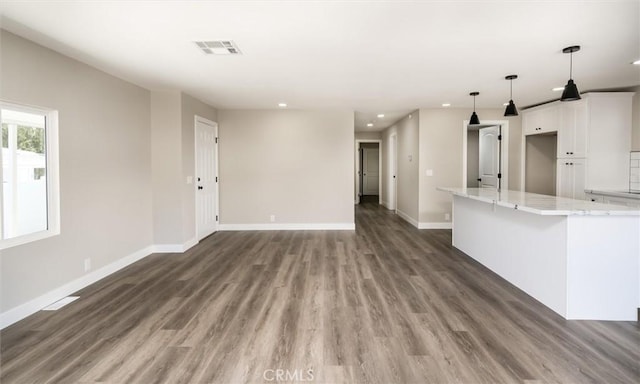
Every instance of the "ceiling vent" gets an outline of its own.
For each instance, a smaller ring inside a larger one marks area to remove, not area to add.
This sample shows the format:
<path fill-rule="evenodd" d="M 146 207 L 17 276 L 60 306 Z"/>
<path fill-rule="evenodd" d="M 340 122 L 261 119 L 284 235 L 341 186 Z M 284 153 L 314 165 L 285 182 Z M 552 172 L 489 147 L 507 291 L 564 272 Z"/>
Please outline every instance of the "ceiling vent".
<path fill-rule="evenodd" d="M 195 43 L 205 54 L 224 55 L 236 55 L 241 54 L 241 52 L 236 45 L 232 40 L 217 40 L 213 41 L 196 41 Z"/>

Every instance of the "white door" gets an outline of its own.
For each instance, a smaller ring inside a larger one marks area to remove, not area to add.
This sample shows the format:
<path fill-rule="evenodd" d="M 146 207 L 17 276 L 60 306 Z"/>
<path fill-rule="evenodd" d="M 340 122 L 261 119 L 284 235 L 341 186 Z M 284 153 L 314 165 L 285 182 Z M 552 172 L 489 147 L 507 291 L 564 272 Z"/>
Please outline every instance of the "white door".
<path fill-rule="evenodd" d="M 379 148 L 363 148 L 363 157 L 362 155 L 363 163 L 363 195 L 379 195 Z"/>
<path fill-rule="evenodd" d="M 397 182 L 397 135 L 390 135 L 389 156 L 389 189 L 389 206 L 388 209 L 396 211 Z"/>
<path fill-rule="evenodd" d="M 196 167 L 195 183 L 196 189 L 196 226 L 198 241 L 216 231 L 218 227 L 218 212 L 217 153 L 217 124 L 211 121 L 196 116 L 195 129 Z"/>
<path fill-rule="evenodd" d="M 499 160 L 500 143 L 498 139 L 500 132 L 499 126 L 492 126 L 494 127 L 481 128 L 479 132 L 479 187 L 498 188 Z"/>

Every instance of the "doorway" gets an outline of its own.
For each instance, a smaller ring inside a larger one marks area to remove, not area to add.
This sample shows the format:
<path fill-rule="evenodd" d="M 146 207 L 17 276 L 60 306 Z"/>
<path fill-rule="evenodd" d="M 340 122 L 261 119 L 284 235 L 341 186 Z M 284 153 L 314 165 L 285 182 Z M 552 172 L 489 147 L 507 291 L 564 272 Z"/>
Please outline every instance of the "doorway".
<path fill-rule="evenodd" d="M 200 240 L 210 235 L 218 230 L 218 198 L 219 194 L 218 181 L 218 127 L 217 123 L 201 117 L 195 116 L 195 187 L 196 229 L 197 239 Z"/>
<path fill-rule="evenodd" d="M 359 204 L 362 202 L 374 202 L 380 205 L 381 179 L 381 155 L 380 150 L 381 140 L 356 140 L 356 149 L 355 156 L 356 160 L 355 185 L 355 203 Z"/>
<path fill-rule="evenodd" d="M 499 189 L 508 189 L 508 167 L 509 159 L 508 152 L 509 132 L 508 121 L 482 121 L 480 125 L 469 126 L 467 121 L 463 121 L 463 163 L 462 186 L 470 188 L 476 188 L 481 187 Z"/>

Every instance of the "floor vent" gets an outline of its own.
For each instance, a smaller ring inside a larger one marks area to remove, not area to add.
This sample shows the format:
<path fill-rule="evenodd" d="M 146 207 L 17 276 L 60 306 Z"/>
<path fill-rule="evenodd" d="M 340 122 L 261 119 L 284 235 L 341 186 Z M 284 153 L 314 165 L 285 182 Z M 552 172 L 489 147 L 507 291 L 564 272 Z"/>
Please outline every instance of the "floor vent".
<path fill-rule="evenodd" d="M 80 296 L 68 296 L 42 309 L 45 311 L 55 311 L 80 298 L 78 297 Z"/>
<path fill-rule="evenodd" d="M 242 54 L 236 45 L 232 40 L 216 40 L 214 41 L 196 41 L 195 43 L 205 54 L 224 55 L 233 55 Z"/>

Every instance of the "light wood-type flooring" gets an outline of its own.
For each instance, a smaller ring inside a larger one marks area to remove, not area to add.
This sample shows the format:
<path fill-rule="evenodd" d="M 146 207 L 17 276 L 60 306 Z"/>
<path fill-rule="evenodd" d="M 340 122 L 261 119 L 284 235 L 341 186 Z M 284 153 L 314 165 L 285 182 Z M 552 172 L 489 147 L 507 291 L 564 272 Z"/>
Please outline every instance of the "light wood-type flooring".
<path fill-rule="evenodd" d="M 274 383 L 278 382 L 357 383 L 640 383 L 640 330 L 637 322 L 566 321 L 451 246 L 451 230 L 417 230 L 377 204 L 363 204 L 356 209 L 357 231 L 299 231 L 223 232 L 212 235 L 184 254 L 159 254 L 150 256 L 77 293 L 82 297 L 57 312 L 40 312 L 1 331 L 1 383 Z"/>

